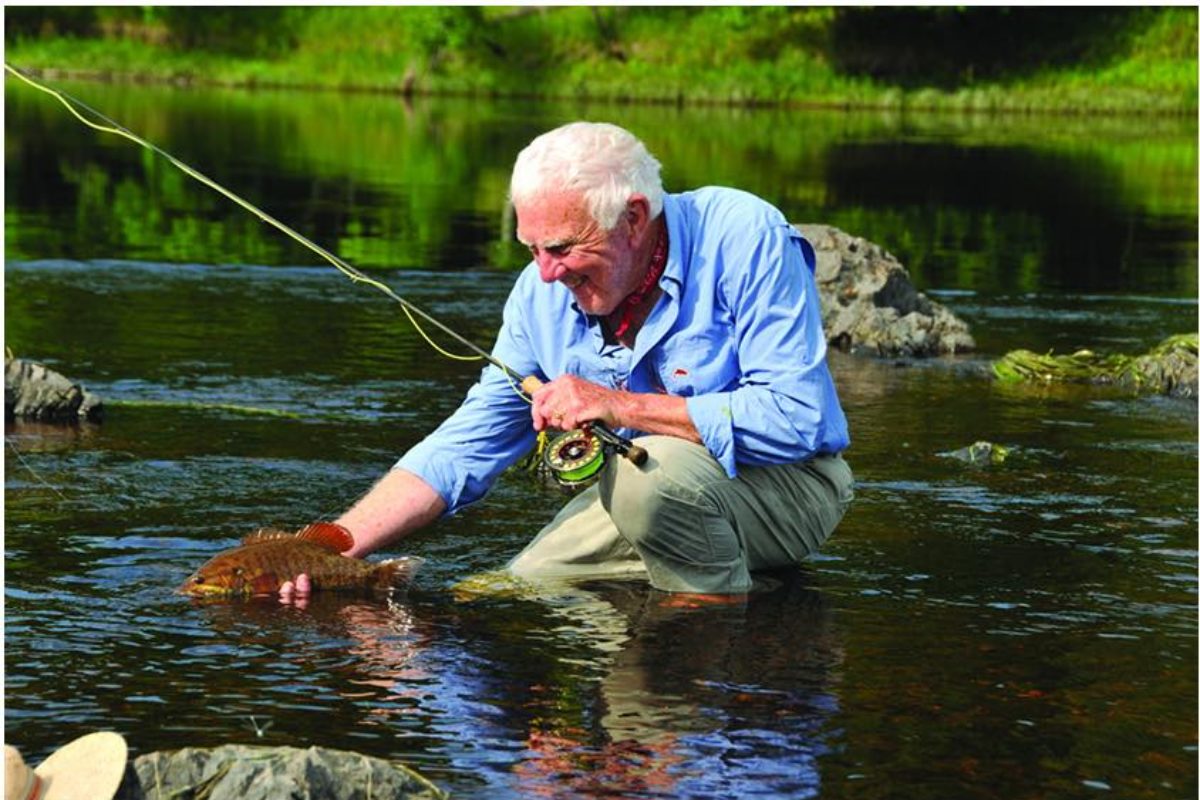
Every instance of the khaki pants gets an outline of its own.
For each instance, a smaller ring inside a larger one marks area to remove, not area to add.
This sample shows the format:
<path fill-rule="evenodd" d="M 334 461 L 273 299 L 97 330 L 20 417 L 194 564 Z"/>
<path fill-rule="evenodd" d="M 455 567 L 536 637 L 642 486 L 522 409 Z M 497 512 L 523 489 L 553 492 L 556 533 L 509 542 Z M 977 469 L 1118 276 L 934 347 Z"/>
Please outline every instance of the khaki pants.
<path fill-rule="evenodd" d="M 650 456 L 640 469 L 624 458 L 610 457 L 598 482 L 574 497 L 522 552 L 507 565 L 508 572 L 523 578 L 564 578 L 646 574 L 654 587 L 668 592 L 743 593 L 751 589 L 750 571 L 796 564 L 819 548 L 839 523 L 853 497 L 851 470 L 840 456 L 820 456 L 801 464 L 742 468 L 732 481 L 704 447 L 674 437 L 652 436 L 637 440 Z"/>

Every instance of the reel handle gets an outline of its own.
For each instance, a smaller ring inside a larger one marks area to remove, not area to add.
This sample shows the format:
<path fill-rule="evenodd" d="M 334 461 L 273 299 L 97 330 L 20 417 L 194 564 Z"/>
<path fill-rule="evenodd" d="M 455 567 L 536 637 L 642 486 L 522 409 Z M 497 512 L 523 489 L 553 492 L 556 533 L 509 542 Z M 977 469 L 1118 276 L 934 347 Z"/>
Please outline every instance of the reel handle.
<path fill-rule="evenodd" d="M 598 422 L 593 422 L 588 425 L 598 438 L 614 447 L 620 455 L 628 459 L 635 465 L 640 467 L 646 462 L 648 455 L 647 450 L 612 432 L 605 426 Z M 520 383 L 520 387 L 526 394 L 531 396 L 538 389 L 544 385 L 542 381 L 535 376 L 531 375 L 523 378 Z"/>
<path fill-rule="evenodd" d="M 640 467 L 644 465 L 648 457 L 648 452 L 643 448 L 637 445 L 630 443 L 629 448 L 622 454 L 626 457 L 636 466 Z"/>

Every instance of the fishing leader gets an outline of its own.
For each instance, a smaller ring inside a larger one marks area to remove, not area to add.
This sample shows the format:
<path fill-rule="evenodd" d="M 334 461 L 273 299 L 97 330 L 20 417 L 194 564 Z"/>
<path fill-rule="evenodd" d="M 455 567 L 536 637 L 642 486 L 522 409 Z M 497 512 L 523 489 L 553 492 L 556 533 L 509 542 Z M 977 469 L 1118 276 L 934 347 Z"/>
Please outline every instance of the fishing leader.
<path fill-rule="evenodd" d="M 827 363 L 812 247 L 772 205 L 744 191 L 713 186 L 677 194 L 663 192 L 659 163 L 633 134 L 612 124 L 575 122 L 538 136 L 517 156 L 510 185 L 519 239 L 533 255 L 508 297 L 493 356 L 516 372 L 544 380 L 529 404 L 499 367 L 487 366 L 458 409 L 337 520 L 355 539 L 348 556 L 363 556 L 483 497 L 500 474 L 530 450 L 540 430 L 570 430 L 596 420 L 644 447 L 650 457 L 641 468 L 621 458 L 608 458 L 597 482 L 573 498 L 506 568 L 525 578 L 645 574 L 655 588 L 672 592 L 739 595 L 751 589 L 753 570 L 796 564 L 824 544 L 852 501 L 853 474 L 840 453 L 849 445 L 848 427 Z M 303 576 L 284 595 L 309 589 Z"/>

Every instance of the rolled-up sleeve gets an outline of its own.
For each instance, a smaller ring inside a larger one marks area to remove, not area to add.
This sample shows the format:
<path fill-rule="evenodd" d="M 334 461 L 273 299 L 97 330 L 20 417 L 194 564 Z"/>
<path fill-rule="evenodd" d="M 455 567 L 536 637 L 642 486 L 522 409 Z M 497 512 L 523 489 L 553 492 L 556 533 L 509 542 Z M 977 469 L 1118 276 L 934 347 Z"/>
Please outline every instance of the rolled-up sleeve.
<path fill-rule="evenodd" d="M 739 467 L 799 462 L 822 452 L 837 452 L 849 445 L 847 426 L 826 361 L 826 347 L 820 314 L 819 300 L 810 262 L 812 249 L 804 247 L 801 235 L 784 223 L 760 231 L 742 231 L 724 244 L 722 258 L 729 262 L 723 272 L 721 290 L 733 318 L 738 375 L 736 385 L 724 391 L 699 394 L 687 399 L 688 412 L 706 447 L 733 478 Z"/>

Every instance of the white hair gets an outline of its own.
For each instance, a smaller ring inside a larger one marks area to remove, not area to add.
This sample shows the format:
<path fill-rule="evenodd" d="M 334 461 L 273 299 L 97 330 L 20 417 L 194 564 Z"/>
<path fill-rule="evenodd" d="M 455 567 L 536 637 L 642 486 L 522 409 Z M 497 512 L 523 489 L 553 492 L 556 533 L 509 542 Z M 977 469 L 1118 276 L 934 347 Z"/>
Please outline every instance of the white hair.
<path fill-rule="evenodd" d="M 535 200 L 539 194 L 556 191 L 574 191 L 582 193 L 589 212 L 602 230 L 611 230 L 615 227 L 631 195 L 641 193 L 649 202 L 651 219 L 656 218 L 662 210 L 663 190 L 660 175 L 660 164 L 648 151 L 639 139 L 624 129 L 608 123 L 574 122 L 540 135 L 519 153 L 514 166 L 510 186 L 510 199 L 515 206 Z"/>

